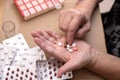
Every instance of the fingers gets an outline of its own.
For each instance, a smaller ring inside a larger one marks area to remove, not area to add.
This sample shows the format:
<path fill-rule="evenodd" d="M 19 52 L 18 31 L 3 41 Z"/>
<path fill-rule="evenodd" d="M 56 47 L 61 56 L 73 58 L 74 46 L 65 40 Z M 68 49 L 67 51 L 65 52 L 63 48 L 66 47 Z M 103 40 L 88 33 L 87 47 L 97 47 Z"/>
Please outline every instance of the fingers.
<path fill-rule="evenodd" d="M 68 9 L 70 10 L 63 11 L 60 13 L 59 22 L 59 26 L 61 30 L 67 33 L 67 42 L 70 44 L 72 44 L 73 41 L 75 36 L 76 36 L 76 33 L 78 33 L 78 30 L 82 28 L 79 28 L 84 26 L 84 24 L 86 24 L 88 20 L 87 19 L 84 13 L 79 11 L 80 10 L 72 9 Z M 81 34 L 86 34 L 84 33 L 88 31 L 84 29 L 86 29 L 87 28 L 83 28 L 83 31 L 81 30 L 80 32 L 85 32 Z"/>
<path fill-rule="evenodd" d="M 54 48 L 55 50 L 54 45 L 51 41 L 49 41 L 43 37 L 41 36 L 38 37 L 40 38 L 34 38 L 34 40 L 38 46 L 46 52 L 47 52 L 51 53 L 49 54 L 54 53 Z"/>
<path fill-rule="evenodd" d="M 46 39 L 55 43 L 57 41 L 55 39 L 50 36 L 46 33 L 39 30 L 37 30 L 31 33 L 34 38 L 37 37 L 38 39 L 41 35 L 42 36 Z"/>
<path fill-rule="evenodd" d="M 67 34 L 67 41 L 69 44 L 73 44 L 72 43 L 74 39 L 74 37 L 79 28 L 81 24 L 81 19 L 82 21 L 81 17 L 77 16 L 75 16 L 72 20 L 70 24 L 69 25 L 68 31 Z"/>
<path fill-rule="evenodd" d="M 57 42 L 55 38 L 50 36 L 48 33 L 44 32 L 43 36 L 45 36 L 43 37 L 50 41 L 54 43 L 56 43 Z"/>
<path fill-rule="evenodd" d="M 35 31 L 31 33 L 34 38 L 34 40 L 38 46 L 42 48 L 44 50 L 48 52 L 53 53 L 54 49 L 54 45 L 56 45 L 50 40 L 52 40 L 50 36 L 46 34 L 41 31 L 37 31 L 39 30 Z"/>
<path fill-rule="evenodd" d="M 66 42 L 66 38 L 62 36 L 58 35 L 51 31 L 46 30 L 46 32 L 48 35 L 56 40 L 56 43 L 54 40 L 55 45 L 58 41 L 59 42 L 65 43 Z M 63 44 L 63 46 L 64 46 L 64 45 Z"/>
<path fill-rule="evenodd" d="M 60 36 L 53 32 L 48 30 L 46 30 L 46 33 L 50 36 L 57 40 L 62 38 L 60 37 L 62 36 Z"/>
<path fill-rule="evenodd" d="M 88 23 L 86 24 L 78 30 L 75 36 L 76 37 L 81 37 L 85 35 L 86 33 L 90 31 L 90 23 Z"/>
<path fill-rule="evenodd" d="M 34 31 L 30 34 L 34 37 L 32 38 L 38 37 L 39 39 L 40 33 L 39 35 L 38 30 Z"/>
<path fill-rule="evenodd" d="M 59 28 L 63 31 L 65 31 L 63 25 L 64 20 L 67 15 L 67 11 L 63 10 L 65 11 L 61 11 L 59 15 Z"/>
<path fill-rule="evenodd" d="M 68 14 L 68 16 L 67 14 L 64 20 L 61 27 L 63 27 L 63 31 L 66 32 L 68 31 L 69 24 L 70 24 L 73 18 L 72 14 Z"/>
<path fill-rule="evenodd" d="M 44 50 L 45 50 L 45 47 L 49 45 L 45 43 L 44 43 L 42 39 L 38 38 L 34 38 L 34 40 L 38 46 Z"/>

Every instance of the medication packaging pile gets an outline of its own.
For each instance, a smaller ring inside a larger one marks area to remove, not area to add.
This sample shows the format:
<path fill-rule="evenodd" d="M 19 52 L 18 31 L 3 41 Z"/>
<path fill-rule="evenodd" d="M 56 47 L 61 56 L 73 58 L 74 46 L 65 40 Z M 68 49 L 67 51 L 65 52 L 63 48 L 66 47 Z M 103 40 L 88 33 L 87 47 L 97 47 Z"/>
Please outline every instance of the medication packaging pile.
<path fill-rule="evenodd" d="M 73 76 L 71 71 L 64 74 L 63 74 L 61 78 L 58 78 L 56 74 L 57 74 L 58 68 L 60 68 L 64 63 L 59 61 L 54 58 L 47 59 L 45 55 L 44 51 L 37 46 L 32 48 L 29 47 L 23 35 L 21 33 L 14 36 L 3 41 L 0 45 L 0 76 L 1 79 L 0 80 L 64 80 L 72 78 Z M 75 43 L 74 46 L 76 46 Z"/>
<path fill-rule="evenodd" d="M 64 2 L 64 0 L 14 0 L 14 2 L 22 16 L 23 16 L 25 20 L 27 20 L 39 15 L 54 9 L 58 9 L 62 8 L 62 6 Z"/>

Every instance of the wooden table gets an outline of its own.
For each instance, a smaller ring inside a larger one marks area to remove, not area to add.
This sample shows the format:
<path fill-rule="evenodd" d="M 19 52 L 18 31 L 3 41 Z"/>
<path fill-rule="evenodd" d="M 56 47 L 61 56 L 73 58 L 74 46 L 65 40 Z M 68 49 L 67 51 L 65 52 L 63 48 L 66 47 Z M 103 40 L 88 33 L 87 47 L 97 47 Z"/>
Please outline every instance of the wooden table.
<path fill-rule="evenodd" d="M 27 41 L 30 47 L 32 47 L 36 46 L 36 45 L 32 39 L 31 35 L 29 34 L 34 30 L 38 29 L 42 30 L 49 29 L 59 34 L 61 34 L 66 35 L 63 32 L 58 29 L 57 24 L 58 26 L 57 19 L 58 21 L 59 11 L 61 10 L 54 10 L 50 12 L 43 15 L 37 17 L 33 19 L 28 21 L 24 21 L 20 14 L 19 13 L 16 7 L 13 3 L 12 1 L 14 0 L 0 0 L 0 21 L 1 25 L 0 23 L 1 27 L 3 25 L 1 24 L 8 20 L 10 20 L 14 22 L 15 22 L 16 28 L 16 34 L 18 33 L 22 33 Z M 103 28 L 102 24 L 101 19 L 99 8 L 97 8 L 94 13 L 92 18 L 91 25 L 92 26 L 91 30 L 84 38 L 85 42 L 86 41 L 94 47 L 106 53 L 106 50 L 104 36 Z M 83 69 L 79 70 L 73 71 L 74 75 L 74 78 L 70 80 L 103 80 L 103 78 L 99 77 L 99 76 L 91 72 L 86 69 Z M 74 5 L 76 1 L 74 0 L 66 0 L 65 3 L 65 5 L 63 9 L 67 9 L 74 6 Z M 4 40 L 5 39 L 6 39 L 3 32 L 0 27 L 0 41 Z"/>

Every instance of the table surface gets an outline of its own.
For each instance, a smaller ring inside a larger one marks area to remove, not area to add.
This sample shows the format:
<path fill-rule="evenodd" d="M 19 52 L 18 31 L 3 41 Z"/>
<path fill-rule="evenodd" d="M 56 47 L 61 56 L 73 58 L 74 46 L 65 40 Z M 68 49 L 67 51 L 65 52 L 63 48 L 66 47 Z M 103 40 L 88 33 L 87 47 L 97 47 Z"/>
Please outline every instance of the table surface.
<path fill-rule="evenodd" d="M 58 29 L 57 25 L 58 25 L 57 19 L 58 21 L 59 11 L 61 10 L 54 10 L 47 13 L 34 18 L 28 21 L 25 21 L 21 16 L 18 11 L 16 7 L 13 3 L 12 0 L 0 0 L 0 26 L 2 26 L 2 25 L 5 21 L 10 20 L 14 22 L 15 22 L 16 28 L 16 34 L 18 33 L 22 33 L 27 41 L 29 45 L 31 48 L 36 46 L 36 45 L 32 39 L 31 35 L 30 34 L 32 31 L 37 29 L 44 30 L 49 29 L 59 34 L 65 35 L 65 33 L 64 33 Z M 100 12 L 99 8 L 96 8 L 92 17 L 91 26 L 91 30 L 86 36 L 85 34 L 84 40 L 86 41 L 94 47 L 103 52 L 106 53 L 105 41 L 104 36 L 103 28 L 101 19 Z M 86 69 L 79 69 L 81 70 L 77 70 L 73 71 L 74 76 L 72 80 L 102 80 L 104 79 L 100 77 L 94 73 L 91 72 Z M 73 7 L 76 1 L 77 0 L 65 0 L 65 4 L 63 8 L 61 9 L 66 9 L 71 8 Z M 0 40 L 2 43 L 2 40 L 6 39 L 3 32 L 1 28 L 0 29 Z"/>

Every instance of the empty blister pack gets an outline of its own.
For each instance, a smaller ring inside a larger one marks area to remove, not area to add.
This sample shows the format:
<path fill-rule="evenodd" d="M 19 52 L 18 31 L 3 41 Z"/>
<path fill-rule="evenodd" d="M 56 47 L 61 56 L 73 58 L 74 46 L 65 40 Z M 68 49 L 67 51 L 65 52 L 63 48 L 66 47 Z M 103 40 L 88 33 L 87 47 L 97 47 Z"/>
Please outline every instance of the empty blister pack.
<path fill-rule="evenodd" d="M 5 66 L 11 65 L 17 52 L 16 49 L 15 49 L 11 47 L 6 46 L 2 44 L 0 44 L 0 75 L 1 75 Z"/>
<path fill-rule="evenodd" d="M 4 70 L 4 73 L 2 77 L 2 80 L 37 80 L 36 70 L 33 68 L 27 68 L 12 66 L 6 66 Z"/>
<path fill-rule="evenodd" d="M 39 60 L 46 60 L 46 57 L 43 50 L 42 51 L 39 47 L 35 47 L 31 49 L 26 52 L 23 51 L 21 55 L 15 57 L 14 62 L 13 60 L 13 64 L 14 66 L 27 67 L 31 68 L 32 67 L 36 68 L 36 61 Z"/>
<path fill-rule="evenodd" d="M 24 18 L 26 20 L 27 20 L 36 16 L 42 14 L 51 10 L 56 9 L 54 8 L 58 9 L 62 8 L 62 7 L 64 0 L 14 0 L 14 2 L 16 5 L 19 11 Z"/>
<path fill-rule="evenodd" d="M 68 72 L 64 74 L 63 74 L 61 78 L 58 78 L 57 75 L 58 68 L 60 68 L 64 63 L 61 62 L 55 59 L 50 59 L 46 61 L 40 61 L 40 60 L 36 62 L 37 72 L 37 77 L 38 75 L 37 79 L 40 80 L 62 80 L 69 79 L 73 77 L 72 72 Z"/>

